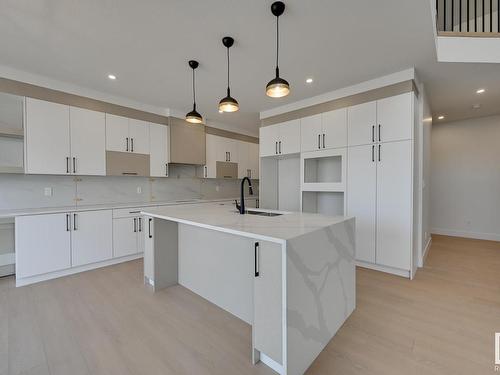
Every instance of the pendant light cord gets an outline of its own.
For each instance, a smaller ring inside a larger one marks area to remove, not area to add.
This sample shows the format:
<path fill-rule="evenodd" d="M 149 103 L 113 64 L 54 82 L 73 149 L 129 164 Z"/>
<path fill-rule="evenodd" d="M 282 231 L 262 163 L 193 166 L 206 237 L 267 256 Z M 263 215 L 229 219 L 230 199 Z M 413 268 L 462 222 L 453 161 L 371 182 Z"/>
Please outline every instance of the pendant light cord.
<path fill-rule="evenodd" d="M 192 69 L 192 76 L 193 92 L 193 102 L 194 108 L 196 108 L 195 91 L 195 69 Z"/>
<path fill-rule="evenodd" d="M 279 16 L 275 17 L 277 18 L 276 29 L 277 27 L 277 37 L 276 44 L 277 48 L 276 61 L 276 69 L 280 69 L 278 68 L 279 64 L 278 65 L 279 61 Z"/>
<path fill-rule="evenodd" d="M 230 64 L 229 51 L 229 47 L 227 47 L 227 87 L 228 97 L 230 94 L 230 83 L 229 79 L 230 75 Z"/>

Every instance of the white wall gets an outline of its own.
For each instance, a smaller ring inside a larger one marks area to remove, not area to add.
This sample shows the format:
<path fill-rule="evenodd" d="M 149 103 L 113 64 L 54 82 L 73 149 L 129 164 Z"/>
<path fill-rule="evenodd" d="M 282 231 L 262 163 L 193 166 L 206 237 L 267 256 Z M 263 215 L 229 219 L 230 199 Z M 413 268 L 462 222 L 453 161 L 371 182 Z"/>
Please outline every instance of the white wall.
<path fill-rule="evenodd" d="M 431 217 L 432 232 L 434 233 L 500 241 L 500 116 L 488 117 L 433 125 L 432 134 Z"/>
<path fill-rule="evenodd" d="M 422 237 L 423 254 L 423 258 L 425 258 L 431 236 L 430 210 L 431 206 L 431 157 L 432 153 L 431 146 L 431 138 L 433 126 L 431 110 L 426 96 L 424 96 L 422 107 L 423 116 L 422 127 L 423 158 L 422 163 L 422 229 L 421 233 Z"/>

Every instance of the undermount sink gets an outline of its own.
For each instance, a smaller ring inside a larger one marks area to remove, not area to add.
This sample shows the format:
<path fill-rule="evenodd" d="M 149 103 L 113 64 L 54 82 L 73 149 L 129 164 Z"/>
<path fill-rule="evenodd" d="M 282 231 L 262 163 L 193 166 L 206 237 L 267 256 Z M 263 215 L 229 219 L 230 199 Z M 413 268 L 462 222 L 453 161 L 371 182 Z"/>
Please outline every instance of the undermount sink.
<path fill-rule="evenodd" d="M 282 213 L 268 212 L 257 211 L 251 210 L 246 210 L 246 214 L 262 216 L 266 216 L 271 217 L 284 215 Z"/>

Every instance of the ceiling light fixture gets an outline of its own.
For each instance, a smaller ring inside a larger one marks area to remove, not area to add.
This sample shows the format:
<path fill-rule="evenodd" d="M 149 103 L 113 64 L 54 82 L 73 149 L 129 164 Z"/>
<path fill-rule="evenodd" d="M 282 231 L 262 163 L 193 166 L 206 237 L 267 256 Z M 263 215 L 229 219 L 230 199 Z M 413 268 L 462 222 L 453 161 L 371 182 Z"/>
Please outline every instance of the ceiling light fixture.
<path fill-rule="evenodd" d="M 196 108 L 195 89 L 195 69 L 199 66 L 198 62 L 194 60 L 190 60 L 188 63 L 190 67 L 192 70 L 192 75 L 193 97 L 193 110 L 188 113 L 187 113 L 185 118 L 187 122 L 191 123 L 195 123 L 197 124 L 202 123 L 203 119 L 201 115 L 197 112 Z"/>
<path fill-rule="evenodd" d="M 285 8 L 285 4 L 280 1 L 275 1 L 271 6 L 271 11 L 274 16 L 276 16 L 276 31 L 277 29 L 276 38 L 276 68 L 275 70 L 276 74 L 275 78 L 268 83 L 266 87 L 266 95 L 270 97 L 277 98 L 283 97 L 288 95 L 290 91 L 290 86 L 288 82 L 284 79 L 279 77 L 279 18 L 284 12 Z"/>
<path fill-rule="evenodd" d="M 442 115 L 441 115 L 439 117 L 438 115 L 438 120 L 442 120 L 446 117 Z"/>
<path fill-rule="evenodd" d="M 306 84 L 307 83 L 309 84 L 313 82 L 313 79 L 311 78 L 307 78 L 306 80 Z"/>
<path fill-rule="evenodd" d="M 479 89 L 475 92 L 478 94 L 481 94 L 485 92 L 487 90 L 483 89 Z"/>
<path fill-rule="evenodd" d="M 108 78 L 111 80 L 116 80 L 116 76 L 112 74 L 108 74 Z"/>
<path fill-rule="evenodd" d="M 222 39 L 223 44 L 227 49 L 227 96 L 220 100 L 219 105 L 219 112 L 234 112 L 238 111 L 239 107 L 238 103 L 230 94 L 230 66 L 229 49 L 234 43 L 234 38 L 227 36 Z"/>

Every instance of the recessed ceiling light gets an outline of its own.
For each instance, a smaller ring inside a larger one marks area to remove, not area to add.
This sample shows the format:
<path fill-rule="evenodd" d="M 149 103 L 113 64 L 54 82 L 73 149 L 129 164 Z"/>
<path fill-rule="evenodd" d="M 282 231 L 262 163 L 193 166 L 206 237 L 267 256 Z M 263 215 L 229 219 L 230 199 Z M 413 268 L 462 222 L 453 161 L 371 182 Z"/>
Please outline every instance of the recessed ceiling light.
<path fill-rule="evenodd" d="M 313 82 L 313 78 L 307 78 L 306 80 L 306 84 L 307 83 L 309 84 Z"/>
<path fill-rule="evenodd" d="M 110 80 L 116 80 L 116 76 L 112 74 L 109 74 L 108 77 Z"/>
<path fill-rule="evenodd" d="M 442 115 L 438 116 L 439 121 L 440 120 L 442 120 L 446 117 Z"/>
<path fill-rule="evenodd" d="M 482 88 L 480 90 L 479 88 L 476 92 L 477 94 L 481 94 L 485 92 L 486 90 Z"/>

